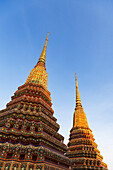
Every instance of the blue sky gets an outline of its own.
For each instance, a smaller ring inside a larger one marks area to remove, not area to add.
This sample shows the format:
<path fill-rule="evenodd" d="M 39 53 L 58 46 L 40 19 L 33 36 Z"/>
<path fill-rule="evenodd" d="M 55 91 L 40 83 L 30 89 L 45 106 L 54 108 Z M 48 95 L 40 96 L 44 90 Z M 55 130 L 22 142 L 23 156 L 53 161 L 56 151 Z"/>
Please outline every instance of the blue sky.
<path fill-rule="evenodd" d="M 20 85 L 24 84 L 31 70 L 37 62 L 43 48 L 43 47 L 48 30 L 50 32 L 47 50 L 47 60 L 46 64 L 48 75 L 48 89 L 51 93 L 53 108 L 55 111 L 55 115 L 61 127 L 59 132 L 65 137 L 65 143 L 68 143 L 69 133 L 72 126 L 72 121 L 75 104 L 75 83 L 74 76 L 76 71 L 77 74 L 80 94 L 85 113 L 86 113 L 89 125 L 92 130 L 100 151 L 104 158 L 104 160 L 108 165 L 109 169 L 113 170 L 113 93 L 113 0 L 47 0 L 9 0 L 0 1 L 0 81 L 0 109 L 5 108 L 6 103 L 9 102 L 11 97 Z"/>

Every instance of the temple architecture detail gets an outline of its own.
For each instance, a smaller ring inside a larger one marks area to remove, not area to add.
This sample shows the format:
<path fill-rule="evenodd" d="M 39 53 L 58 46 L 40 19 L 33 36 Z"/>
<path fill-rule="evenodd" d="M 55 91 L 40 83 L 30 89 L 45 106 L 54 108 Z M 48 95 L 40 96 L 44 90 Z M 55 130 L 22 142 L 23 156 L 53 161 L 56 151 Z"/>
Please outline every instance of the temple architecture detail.
<path fill-rule="evenodd" d="M 24 85 L 20 86 L 11 98 L 12 100 L 7 104 L 5 109 L 0 111 L 0 170 L 68 170 L 70 165 L 70 159 L 63 154 L 67 151 L 67 146 L 63 142 L 64 138 L 58 131 L 60 127 L 58 123 L 57 124 L 57 119 L 53 116 L 54 112 L 52 108 L 50 93 L 47 89 L 47 74 L 45 65 L 46 59 L 46 52 L 48 37 L 49 33 L 48 33 L 45 44 L 38 62 L 34 68 L 30 73 Z"/>
<path fill-rule="evenodd" d="M 92 131 L 89 127 L 88 124 L 85 112 L 83 110 L 80 97 L 78 87 L 77 76 L 75 73 L 76 89 L 76 106 L 73 119 L 73 126 L 70 132 L 70 136 L 68 146 L 68 150 L 66 154 L 66 156 L 68 156 L 70 158 L 72 167 L 73 170 L 90 170 L 88 169 L 97 170 L 107 170 L 107 166 L 103 161 L 102 163 L 103 157 L 100 153 L 101 152 L 97 149 L 97 145 L 93 136 Z"/>
<path fill-rule="evenodd" d="M 49 33 L 48 34 L 42 52 L 36 65 L 31 71 L 25 83 L 19 87 L 11 98 L 11 102 L 7 103 L 6 108 L 0 111 L 0 170 L 82 170 L 90 170 L 88 169 L 97 170 L 107 170 L 107 166 L 103 161 L 102 163 L 103 158 L 100 152 L 97 148 L 97 144 L 94 142 L 94 138 L 91 129 L 89 128 L 85 112 L 83 110 L 79 93 L 77 79 L 76 75 L 76 105 L 73 122 L 73 126 L 70 132 L 70 136 L 68 146 L 64 145 L 64 138 L 58 131 L 60 127 L 57 120 L 54 116 L 54 111 L 52 108 L 51 95 L 47 88 L 47 83 L 48 75 L 46 71 L 46 52 Z"/>

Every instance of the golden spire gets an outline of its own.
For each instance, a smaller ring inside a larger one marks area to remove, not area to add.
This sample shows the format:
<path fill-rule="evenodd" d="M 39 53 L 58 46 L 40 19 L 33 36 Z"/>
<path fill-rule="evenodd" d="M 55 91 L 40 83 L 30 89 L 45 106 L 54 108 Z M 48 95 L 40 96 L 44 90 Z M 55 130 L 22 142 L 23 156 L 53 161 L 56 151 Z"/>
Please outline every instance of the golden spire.
<path fill-rule="evenodd" d="M 49 32 L 48 32 L 47 36 L 44 47 L 41 54 L 39 59 L 37 65 L 35 67 L 39 64 L 38 63 L 41 63 L 39 62 L 44 63 L 45 66 L 46 56 L 46 52 L 47 44 L 48 40 Z"/>
<path fill-rule="evenodd" d="M 83 107 L 82 106 L 81 101 L 78 88 L 77 76 L 75 72 L 75 76 L 76 86 L 76 107 L 79 106 Z"/>
<path fill-rule="evenodd" d="M 47 43 L 49 34 L 49 32 L 48 32 L 44 47 L 41 54 L 40 58 L 39 58 L 38 62 L 34 68 L 35 69 L 32 69 L 26 81 L 26 83 L 32 83 L 41 85 L 45 88 L 47 89 L 47 77 L 48 77 L 45 66 L 46 54 Z"/>
<path fill-rule="evenodd" d="M 74 114 L 73 125 L 73 127 L 82 128 L 89 128 L 87 121 L 86 115 L 84 111 L 83 110 L 80 97 L 78 87 L 77 76 L 75 72 L 76 89 L 76 106 Z"/>

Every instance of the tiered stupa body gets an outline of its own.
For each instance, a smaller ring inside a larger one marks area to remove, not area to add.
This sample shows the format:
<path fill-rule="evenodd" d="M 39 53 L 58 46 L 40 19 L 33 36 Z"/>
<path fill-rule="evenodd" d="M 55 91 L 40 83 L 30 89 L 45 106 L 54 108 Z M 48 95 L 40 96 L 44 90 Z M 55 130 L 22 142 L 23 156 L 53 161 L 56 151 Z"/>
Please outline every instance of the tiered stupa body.
<path fill-rule="evenodd" d="M 70 136 L 68 146 L 68 150 L 66 154 L 70 159 L 72 163 L 72 169 L 75 170 L 90 170 L 88 169 L 97 170 L 107 170 L 107 166 L 103 161 L 102 163 L 103 158 L 100 152 L 97 148 L 97 144 L 94 142 L 95 140 L 92 133 L 92 130 L 89 128 L 85 112 L 83 110 L 79 93 L 77 80 L 77 76 L 75 74 L 76 80 L 76 106 L 74 114 L 73 127 L 70 132 Z"/>
<path fill-rule="evenodd" d="M 63 143 L 64 137 L 58 133 L 59 125 L 56 123 L 57 119 L 53 115 L 54 111 L 51 107 L 52 105 L 51 100 L 50 93 L 47 89 L 47 74 L 45 66 L 46 48 L 47 47 L 48 35 L 42 52 L 38 62 L 34 69 L 31 72 L 27 80 L 24 85 L 20 86 L 13 96 L 11 101 L 7 105 L 6 109 L 0 111 L 0 170 L 69 170 L 70 160 L 64 154 L 67 149 L 66 145 Z"/>

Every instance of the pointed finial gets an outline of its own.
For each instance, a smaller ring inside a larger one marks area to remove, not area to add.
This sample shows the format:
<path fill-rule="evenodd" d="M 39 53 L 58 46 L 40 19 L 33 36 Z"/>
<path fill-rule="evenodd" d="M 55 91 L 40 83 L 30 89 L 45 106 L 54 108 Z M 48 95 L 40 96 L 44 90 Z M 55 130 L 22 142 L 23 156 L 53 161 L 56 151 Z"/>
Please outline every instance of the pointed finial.
<path fill-rule="evenodd" d="M 41 85 L 45 88 L 47 89 L 47 77 L 48 77 L 45 66 L 46 54 L 47 43 L 49 34 L 49 32 L 48 32 L 44 47 L 42 51 L 41 55 L 37 64 L 36 65 L 31 71 L 26 81 L 26 83 L 32 83 Z"/>
<path fill-rule="evenodd" d="M 77 78 L 77 74 L 75 72 L 75 75 L 76 87 L 78 87 Z"/>
<path fill-rule="evenodd" d="M 78 87 L 77 76 L 75 72 L 76 89 L 76 106 L 73 119 L 73 128 L 77 128 L 75 127 L 80 128 L 86 128 L 84 129 L 89 128 L 86 116 L 85 112 L 83 110 L 80 97 Z"/>
<path fill-rule="evenodd" d="M 44 63 L 45 66 L 46 56 L 46 52 L 47 44 L 48 40 L 49 32 L 48 32 L 47 36 L 44 47 L 42 51 L 41 55 L 37 64 L 41 62 Z M 36 66 L 37 66 L 37 65 L 36 64 Z"/>
<path fill-rule="evenodd" d="M 77 75 L 75 72 L 75 76 L 76 86 L 76 107 L 79 106 L 83 107 L 82 106 L 81 101 L 78 88 Z"/>

